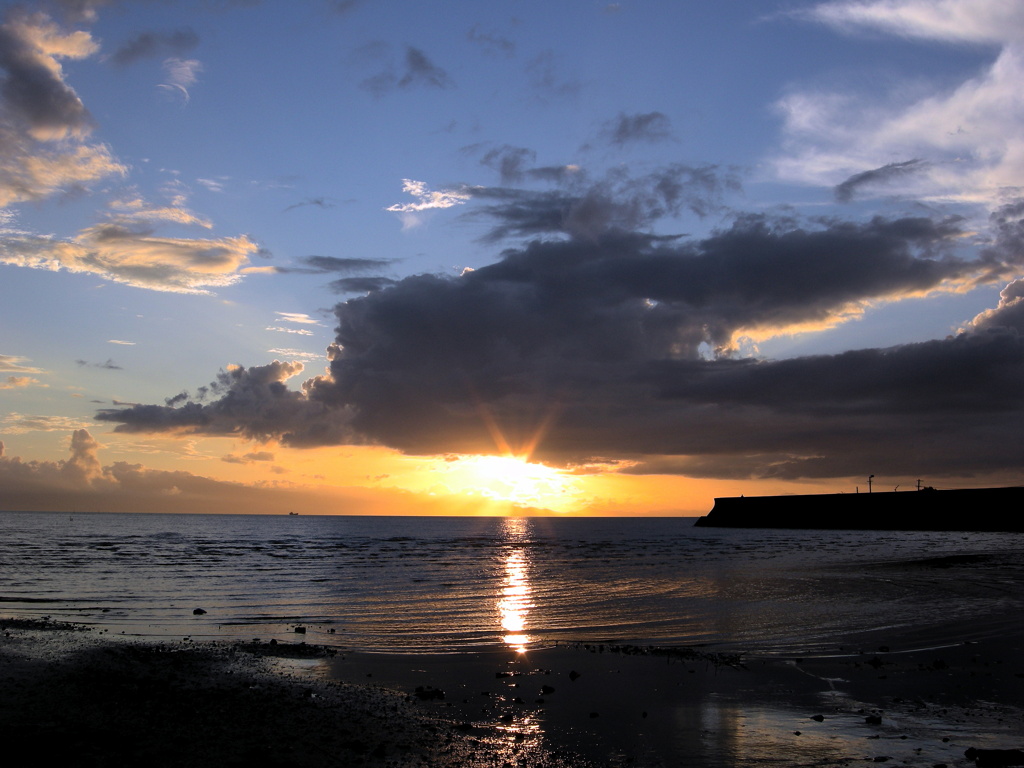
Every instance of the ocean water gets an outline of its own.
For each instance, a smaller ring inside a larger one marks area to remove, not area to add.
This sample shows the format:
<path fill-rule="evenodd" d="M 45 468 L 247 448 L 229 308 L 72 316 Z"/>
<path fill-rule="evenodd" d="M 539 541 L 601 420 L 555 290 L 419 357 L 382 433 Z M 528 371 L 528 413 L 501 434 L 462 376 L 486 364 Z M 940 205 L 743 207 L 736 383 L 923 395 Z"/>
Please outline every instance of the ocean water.
<path fill-rule="evenodd" d="M 457 518 L 39 513 L 5 512 L 0 513 L 0 617 L 42 617 L 82 623 L 107 633 L 152 638 L 296 640 L 295 626 L 306 628 L 304 640 L 363 651 L 460 653 L 499 648 L 529 648 L 569 642 L 693 645 L 766 653 L 831 654 L 854 643 L 897 636 L 919 648 L 995 635 L 1024 622 L 1024 534 L 738 530 L 694 528 L 692 518 Z"/>

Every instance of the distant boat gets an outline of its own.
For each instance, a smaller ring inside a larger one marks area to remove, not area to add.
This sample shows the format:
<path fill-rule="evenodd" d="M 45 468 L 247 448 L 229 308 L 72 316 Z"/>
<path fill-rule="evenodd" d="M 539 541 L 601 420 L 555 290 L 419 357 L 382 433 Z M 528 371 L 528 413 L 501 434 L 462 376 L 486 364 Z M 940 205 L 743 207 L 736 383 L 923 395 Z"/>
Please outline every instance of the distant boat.
<path fill-rule="evenodd" d="M 294 511 L 291 511 L 287 514 L 290 516 L 298 516 L 299 513 Z"/>
<path fill-rule="evenodd" d="M 716 498 L 713 509 L 694 523 L 699 527 L 845 530 L 1016 532 L 1024 532 L 1024 487 L 939 490 L 928 488 L 916 491 Z"/>

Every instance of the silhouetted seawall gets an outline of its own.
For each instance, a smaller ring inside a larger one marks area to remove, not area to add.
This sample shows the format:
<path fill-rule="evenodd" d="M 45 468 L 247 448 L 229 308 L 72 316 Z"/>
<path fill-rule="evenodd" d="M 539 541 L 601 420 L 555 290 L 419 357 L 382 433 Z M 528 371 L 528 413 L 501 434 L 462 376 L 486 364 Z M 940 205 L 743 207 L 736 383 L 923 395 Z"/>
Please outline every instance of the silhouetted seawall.
<path fill-rule="evenodd" d="M 709 514 L 697 520 L 696 525 L 703 527 L 854 530 L 977 531 L 1024 531 L 1024 487 L 945 490 L 926 489 L 918 491 L 716 498 L 714 507 Z"/>

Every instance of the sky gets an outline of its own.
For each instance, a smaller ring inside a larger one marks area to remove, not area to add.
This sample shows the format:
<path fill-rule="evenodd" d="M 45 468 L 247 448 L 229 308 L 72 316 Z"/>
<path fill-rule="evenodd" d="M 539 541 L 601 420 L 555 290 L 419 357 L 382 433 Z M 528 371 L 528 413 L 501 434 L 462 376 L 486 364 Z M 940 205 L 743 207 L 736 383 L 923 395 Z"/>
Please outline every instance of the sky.
<path fill-rule="evenodd" d="M 347 0 L 56 0 L 2 4 L 0 35 L 0 509 L 337 514 L 704 514 L 717 496 L 864 491 L 873 490 L 1024 484 L 1024 6 L 1015 0 L 732 0 L 726 3 Z"/>

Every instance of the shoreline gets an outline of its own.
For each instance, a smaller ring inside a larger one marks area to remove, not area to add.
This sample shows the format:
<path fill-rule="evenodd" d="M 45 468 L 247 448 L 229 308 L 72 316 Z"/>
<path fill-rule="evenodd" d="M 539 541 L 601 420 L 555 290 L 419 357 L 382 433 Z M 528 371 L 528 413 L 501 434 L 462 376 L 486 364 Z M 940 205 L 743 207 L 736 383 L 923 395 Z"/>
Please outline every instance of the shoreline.
<path fill-rule="evenodd" d="M 735 654 L 717 655 L 706 649 L 657 649 L 592 645 L 454 655 L 375 654 L 294 643 L 147 642 L 36 622 L 0 621 L 0 724 L 37 753 L 66 748 L 60 757 L 78 765 L 104 765 L 114 759 L 163 765 L 282 765 L 311 760 L 323 765 L 481 766 L 530 765 L 584 768 L 606 765 L 638 766 L 843 765 L 867 760 L 913 766 L 970 765 L 964 754 L 968 748 L 1024 748 L 1024 641 L 1017 634 L 928 650 L 900 650 L 898 643 L 833 657 L 792 658 Z"/>

